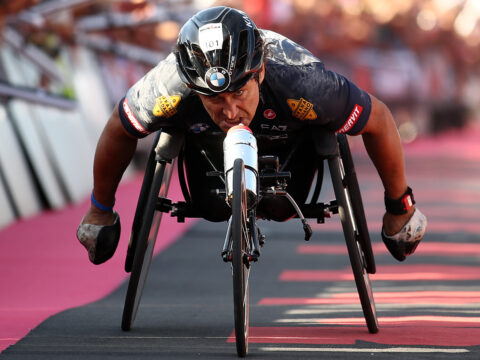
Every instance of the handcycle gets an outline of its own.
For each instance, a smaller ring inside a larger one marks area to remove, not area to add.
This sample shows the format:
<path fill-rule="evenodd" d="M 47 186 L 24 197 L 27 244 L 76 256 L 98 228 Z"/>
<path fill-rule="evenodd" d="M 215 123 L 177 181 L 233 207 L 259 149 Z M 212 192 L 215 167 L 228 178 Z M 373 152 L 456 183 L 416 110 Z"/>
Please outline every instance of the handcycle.
<path fill-rule="evenodd" d="M 377 272 L 359 186 L 348 142 L 346 135 L 325 131 L 315 131 L 312 137 L 315 151 L 318 177 L 309 203 L 297 204 L 286 190 L 291 173 L 279 165 L 278 157 L 271 155 L 257 155 L 254 135 L 239 130 L 237 135 L 233 141 L 223 143 L 223 169 L 215 165 L 203 148 L 193 150 L 205 156 L 210 168 L 205 170 L 207 176 L 219 178 L 221 186 L 213 191 L 225 200 L 231 210 L 221 256 L 224 261 L 231 264 L 233 283 L 234 321 L 237 355 L 244 358 L 248 352 L 249 312 L 249 281 L 252 264 L 259 259 L 260 249 L 264 242 L 264 236 L 257 225 L 257 206 L 263 197 L 282 197 L 287 199 L 302 222 L 306 241 L 311 237 L 312 231 L 306 219 L 316 219 L 319 224 L 333 214 L 339 214 L 355 281 L 367 327 L 371 334 L 379 331 L 374 299 L 369 275 Z M 127 332 L 133 326 L 152 259 L 154 247 L 163 213 L 169 213 L 181 222 L 190 217 L 204 217 L 192 200 L 184 167 L 185 157 L 189 142 L 185 140 L 185 134 L 180 130 L 165 129 L 158 132 L 148 159 L 133 223 L 124 271 L 131 273 L 126 296 L 122 320 L 122 329 Z M 322 184 L 323 165 L 327 161 L 336 199 L 326 203 L 317 202 Z M 178 159 L 179 179 L 185 201 L 172 202 L 167 196 L 174 165 Z"/>

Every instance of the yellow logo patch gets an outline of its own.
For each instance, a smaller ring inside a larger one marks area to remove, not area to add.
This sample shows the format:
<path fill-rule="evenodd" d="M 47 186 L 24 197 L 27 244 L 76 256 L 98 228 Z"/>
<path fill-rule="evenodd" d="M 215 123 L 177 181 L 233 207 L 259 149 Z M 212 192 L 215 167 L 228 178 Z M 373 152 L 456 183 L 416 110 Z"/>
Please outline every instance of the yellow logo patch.
<path fill-rule="evenodd" d="M 168 118 L 174 115 L 177 111 L 176 107 L 177 107 L 180 101 L 181 97 L 178 95 L 174 95 L 170 96 L 161 96 L 156 98 L 155 101 L 156 102 L 152 113 L 156 116 L 163 116 Z"/>
<path fill-rule="evenodd" d="M 287 99 L 287 103 L 292 111 L 293 116 L 301 120 L 313 120 L 317 118 L 317 115 L 313 109 L 313 104 L 302 98 L 300 100 L 292 99 Z"/>

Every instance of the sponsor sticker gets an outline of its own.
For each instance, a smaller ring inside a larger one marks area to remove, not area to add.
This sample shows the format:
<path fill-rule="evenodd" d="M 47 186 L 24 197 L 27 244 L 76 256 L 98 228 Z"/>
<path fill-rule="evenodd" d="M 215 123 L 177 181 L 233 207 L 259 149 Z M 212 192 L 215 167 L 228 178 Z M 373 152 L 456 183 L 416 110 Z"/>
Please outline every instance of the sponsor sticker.
<path fill-rule="evenodd" d="M 292 111 L 292 115 L 297 118 L 301 120 L 313 120 L 317 118 L 317 115 L 313 109 L 313 104 L 302 98 L 298 99 L 300 100 L 294 99 L 287 99 L 287 103 Z"/>
<path fill-rule="evenodd" d="M 153 111 L 152 111 L 155 116 L 162 116 L 168 118 L 172 116 L 177 113 L 177 107 L 180 101 L 181 97 L 178 95 L 173 95 L 171 96 L 160 96 L 155 99 L 155 105 Z"/>
<path fill-rule="evenodd" d="M 221 23 L 210 23 L 205 25 L 204 25 L 199 28 L 199 43 L 201 48 L 204 52 L 213 50 L 222 49 L 223 41 L 223 31 Z"/>
<path fill-rule="evenodd" d="M 340 133 L 345 133 L 349 131 L 355 124 L 358 120 L 360 116 L 363 111 L 363 107 L 357 104 L 356 104 L 353 110 L 347 120 L 344 124 L 337 132 Z"/>
<path fill-rule="evenodd" d="M 125 98 L 122 105 L 124 111 L 131 125 L 139 132 L 143 134 L 150 134 L 140 123 L 133 113 L 131 109 L 128 104 L 127 99 Z"/>

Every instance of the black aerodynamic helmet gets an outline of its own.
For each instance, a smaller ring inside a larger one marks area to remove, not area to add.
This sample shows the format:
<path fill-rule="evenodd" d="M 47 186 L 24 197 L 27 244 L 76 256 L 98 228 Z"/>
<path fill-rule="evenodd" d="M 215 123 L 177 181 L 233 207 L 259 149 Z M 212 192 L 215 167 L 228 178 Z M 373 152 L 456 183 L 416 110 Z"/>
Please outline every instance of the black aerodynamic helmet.
<path fill-rule="evenodd" d="M 251 79 L 252 75 L 260 70 L 263 63 L 263 41 L 257 28 L 253 21 L 242 11 L 228 7 L 218 6 L 201 11 L 188 20 L 180 31 L 175 52 L 177 61 L 177 67 L 182 81 L 189 87 L 199 93 L 206 95 L 215 95 L 219 93 L 235 91 L 245 85 L 247 81 Z"/>

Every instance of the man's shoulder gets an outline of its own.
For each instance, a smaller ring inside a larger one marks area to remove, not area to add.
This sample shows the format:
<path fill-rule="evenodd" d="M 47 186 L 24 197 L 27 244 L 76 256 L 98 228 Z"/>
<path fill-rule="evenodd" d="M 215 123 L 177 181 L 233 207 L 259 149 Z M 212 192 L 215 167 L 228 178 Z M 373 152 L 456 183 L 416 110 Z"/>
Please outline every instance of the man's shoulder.
<path fill-rule="evenodd" d="M 315 104 L 318 97 L 317 91 L 320 84 L 325 85 L 328 81 L 323 63 L 309 51 L 291 40 L 281 35 L 269 31 L 264 38 L 269 45 L 266 63 L 266 68 L 265 83 L 270 91 L 264 93 L 265 100 L 270 97 L 288 100 L 289 99 L 306 99 L 311 103 Z"/>
<path fill-rule="evenodd" d="M 185 106 L 190 107 L 192 100 L 191 91 L 181 80 L 178 74 L 174 55 L 171 54 L 161 61 L 128 90 L 127 97 L 129 103 L 134 104 L 139 108 L 141 107 L 148 114 L 152 114 L 157 117 L 169 117 L 178 112 Z"/>
<path fill-rule="evenodd" d="M 178 73 L 175 56 L 171 52 L 167 57 L 159 62 L 150 72 L 146 78 L 147 80 L 152 82 L 152 86 L 156 87 L 158 92 L 174 93 L 178 93 L 182 95 L 182 97 L 190 95 L 190 89 L 188 89 L 182 81 Z"/>
<path fill-rule="evenodd" d="M 262 30 L 262 35 L 268 47 L 266 61 L 267 72 L 266 73 L 266 80 L 274 92 L 279 93 L 287 93 L 292 96 L 298 94 L 301 96 L 305 96 L 319 86 L 317 84 L 325 82 L 325 68 L 323 63 L 307 49 L 284 36 L 275 32 L 266 30 Z"/>
<path fill-rule="evenodd" d="M 267 45 L 267 63 L 278 65 L 293 66 L 300 66 L 315 63 L 320 63 L 322 62 L 308 50 L 287 37 L 273 31 L 261 29 L 261 33 L 262 37 Z"/>

